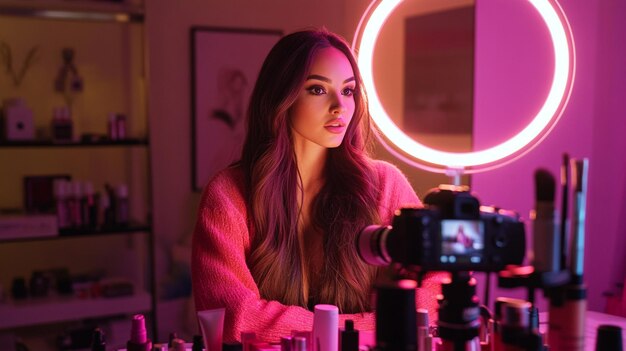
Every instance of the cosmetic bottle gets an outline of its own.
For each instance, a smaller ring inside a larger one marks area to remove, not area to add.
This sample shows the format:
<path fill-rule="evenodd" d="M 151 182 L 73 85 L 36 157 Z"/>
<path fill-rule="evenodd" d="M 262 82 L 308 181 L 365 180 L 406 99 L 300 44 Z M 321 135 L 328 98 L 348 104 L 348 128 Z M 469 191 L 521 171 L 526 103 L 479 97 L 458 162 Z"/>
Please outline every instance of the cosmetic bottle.
<path fill-rule="evenodd" d="M 63 230 L 68 229 L 71 225 L 68 202 L 68 182 L 64 179 L 55 179 L 53 185 L 53 190 L 55 198 L 57 219 L 58 226 L 59 230 Z"/>
<path fill-rule="evenodd" d="M 118 140 L 122 140 L 126 139 L 127 122 L 127 118 L 126 115 L 122 114 L 117 114 L 116 118 L 116 122 L 117 134 Z"/>
<path fill-rule="evenodd" d="M 53 110 L 52 129 L 53 140 L 59 142 L 65 142 L 73 140 L 73 125 L 69 109 L 65 106 L 61 107 L 58 107 Z"/>
<path fill-rule="evenodd" d="M 292 351 L 307 351 L 307 345 L 308 343 L 306 338 L 297 336 L 292 338 Z"/>
<path fill-rule="evenodd" d="M 619 351 L 623 351 L 622 330 L 620 326 L 616 325 L 607 324 L 603 324 L 598 326 L 597 330 L 595 347 L 595 351 L 602 351 L 606 350 Z"/>
<path fill-rule="evenodd" d="M 530 322 L 530 316 L 531 304 L 527 301 L 515 299 L 509 299 L 500 305 L 500 336 L 502 341 L 501 346 L 501 351 L 522 351 L 526 350 L 525 346 L 523 343 L 529 330 Z"/>
<path fill-rule="evenodd" d="M 171 346 L 169 350 L 172 351 L 186 351 L 185 347 L 185 343 L 183 339 L 177 338 L 176 338 L 172 340 Z"/>
<path fill-rule="evenodd" d="M 96 198 L 92 182 L 86 181 L 83 188 L 83 195 L 81 199 L 81 209 L 83 226 L 87 229 L 92 230 L 96 229 L 97 225 L 97 218 L 98 208 Z"/>
<path fill-rule="evenodd" d="M 282 336 L 280 340 L 280 346 L 281 346 L 280 350 L 283 351 L 291 351 L 292 349 L 292 347 L 293 341 L 291 336 Z"/>
<path fill-rule="evenodd" d="M 68 200 L 68 204 L 71 222 L 71 227 L 74 229 L 79 229 L 83 227 L 82 219 L 83 219 L 81 203 L 81 199 L 83 195 L 83 190 L 81 182 L 77 181 L 71 181 L 71 192 Z"/>
<path fill-rule="evenodd" d="M 117 226 L 124 227 L 129 224 L 129 210 L 128 189 L 126 184 L 121 184 L 116 187 L 115 196 L 116 194 L 115 203 L 115 222 Z"/>
<path fill-rule="evenodd" d="M 108 133 L 108 138 L 113 141 L 119 140 L 117 130 L 118 132 L 117 125 L 117 114 L 115 113 L 109 113 L 108 118 L 108 123 L 107 127 Z"/>
<path fill-rule="evenodd" d="M 98 205 L 97 226 L 102 229 L 112 227 L 112 222 L 110 212 L 111 212 L 110 203 L 110 198 L 108 192 L 104 191 L 103 193 L 99 194 L 98 199 Z"/>
<path fill-rule="evenodd" d="M 152 342 L 148 339 L 145 324 L 145 320 L 143 315 L 138 314 L 133 316 L 131 328 L 131 333 L 129 341 L 127 343 L 127 351 L 151 351 L 152 347 Z"/>
<path fill-rule="evenodd" d="M 116 226 L 116 209 L 117 203 L 114 190 L 109 184 L 105 184 L 105 193 L 102 195 L 108 200 L 103 212 L 104 216 L 104 222 L 103 227 L 108 229 L 112 228 Z"/>
<path fill-rule="evenodd" d="M 178 334 L 175 332 L 171 332 L 170 334 L 169 332 L 168 343 L 168 347 L 171 348 L 173 344 L 173 341 L 178 338 Z"/>
<path fill-rule="evenodd" d="M 106 351 L 106 345 L 104 332 L 99 328 L 96 328 L 93 333 L 92 336 L 91 351 Z"/>
<path fill-rule="evenodd" d="M 313 338 L 314 345 L 312 350 L 316 351 L 335 351 L 338 347 L 338 307 L 330 304 L 319 304 L 314 306 Z"/>
<path fill-rule="evenodd" d="M 359 331 L 354 328 L 354 321 L 349 319 L 345 321 L 345 327 L 341 330 L 340 337 L 340 351 L 359 351 Z"/>
<path fill-rule="evenodd" d="M 204 345 L 203 340 L 201 335 L 194 335 L 193 338 L 192 349 L 190 350 L 195 351 L 203 351 L 204 347 Z"/>

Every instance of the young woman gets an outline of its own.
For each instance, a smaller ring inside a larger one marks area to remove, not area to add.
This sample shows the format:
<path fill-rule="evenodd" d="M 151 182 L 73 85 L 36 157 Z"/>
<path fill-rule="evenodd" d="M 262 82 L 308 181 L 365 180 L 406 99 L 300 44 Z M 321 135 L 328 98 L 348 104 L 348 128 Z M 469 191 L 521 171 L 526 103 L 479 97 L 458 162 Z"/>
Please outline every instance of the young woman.
<path fill-rule="evenodd" d="M 247 116 L 247 134 L 240 162 L 217 174 L 204 189 L 193 239 L 192 273 L 196 310 L 226 307 L 224 341 L 238 340 L 242 331 L 253 331 L 264 340 L 275 341 L 295 330 L 311 330 L 314 305 L 321 303 L 339 306 L 341 326 L 345 319 L 353 319 L 358 329 L 375 329 L 370 295 L 378 269 L 361 261 L 356 250 L 355 239 L 360 230 L 370 224 L 390 224 L 395 209 L 420 202 L 406 178 L 398 169 L 386 162 L 371 160 L 366 150 L 366 141 L 370 134 L 370 123 L 365 94 L 356 62 L 347 43 L 336 35 L 324 30 L 308 30 L 287 35 L 276 44 L 264 62 L 252 94 Z M 424 288 L 418 290 L 418 306 L 435 311 L 435 294 L 440 290 L 436 282 L 427 279 Z"/>

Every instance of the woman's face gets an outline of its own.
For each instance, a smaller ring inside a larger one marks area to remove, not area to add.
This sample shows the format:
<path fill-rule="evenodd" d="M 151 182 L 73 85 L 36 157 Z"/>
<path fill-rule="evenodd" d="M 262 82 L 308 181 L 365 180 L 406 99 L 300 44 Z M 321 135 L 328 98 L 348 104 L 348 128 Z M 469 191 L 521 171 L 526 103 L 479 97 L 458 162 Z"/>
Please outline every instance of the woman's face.
<path fill-rule="evenodd" d="M 313 58 L 310 73 L 306 79 L 296 100 L 290 111 L 291 126 L 294 143 L 296 148 L 315 146 L 326 148 L 335 148 L 341 144 L 354 113 L 355 107 L 354 92 L 356 83 L 350 62 L 344 54 L 334 47 L 320 49 Z"/>

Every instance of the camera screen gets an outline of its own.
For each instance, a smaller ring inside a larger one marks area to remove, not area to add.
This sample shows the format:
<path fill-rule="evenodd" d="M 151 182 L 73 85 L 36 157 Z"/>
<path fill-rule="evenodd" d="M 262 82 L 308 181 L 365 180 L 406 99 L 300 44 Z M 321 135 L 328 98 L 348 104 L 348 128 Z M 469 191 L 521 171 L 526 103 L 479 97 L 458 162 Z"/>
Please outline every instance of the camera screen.
<path fill-rule="evenodd" d="M 465 220 L 447 219 L 441 221 L 441 261 L 445 263 L 454 263 L 458 260 L 465 261 L 472 263 L 480 263 L 482 251 L 484 248 L 484 231 L 483 222 L 479 220 Z"/>

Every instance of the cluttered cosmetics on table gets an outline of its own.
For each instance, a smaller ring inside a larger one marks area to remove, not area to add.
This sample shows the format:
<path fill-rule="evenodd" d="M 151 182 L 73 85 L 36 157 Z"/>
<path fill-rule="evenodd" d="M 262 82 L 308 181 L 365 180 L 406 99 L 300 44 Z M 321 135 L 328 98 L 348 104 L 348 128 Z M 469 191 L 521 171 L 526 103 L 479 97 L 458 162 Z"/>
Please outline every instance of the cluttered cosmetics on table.
<path fill-rule="evenodd" d="M 392 262 L 421 271 L 476 271 L 497 272 L 509 265 L 518 265 L 523 262 L 525 254 L 525 232 L 524 225 L 517 214 L 511 211 L 491 207 L 481 206 L 478 199 L 470 193 L 469 188 L 462 186 L 442 185 L 432 190 L 424 197 L 424 208 L 407 207 L 399 209 L 394 216 L 392 226 L 369 225 L 360 232 L 357 239 L 358 253 L 365 262 L 376 265 L 387 265 Z"/>

